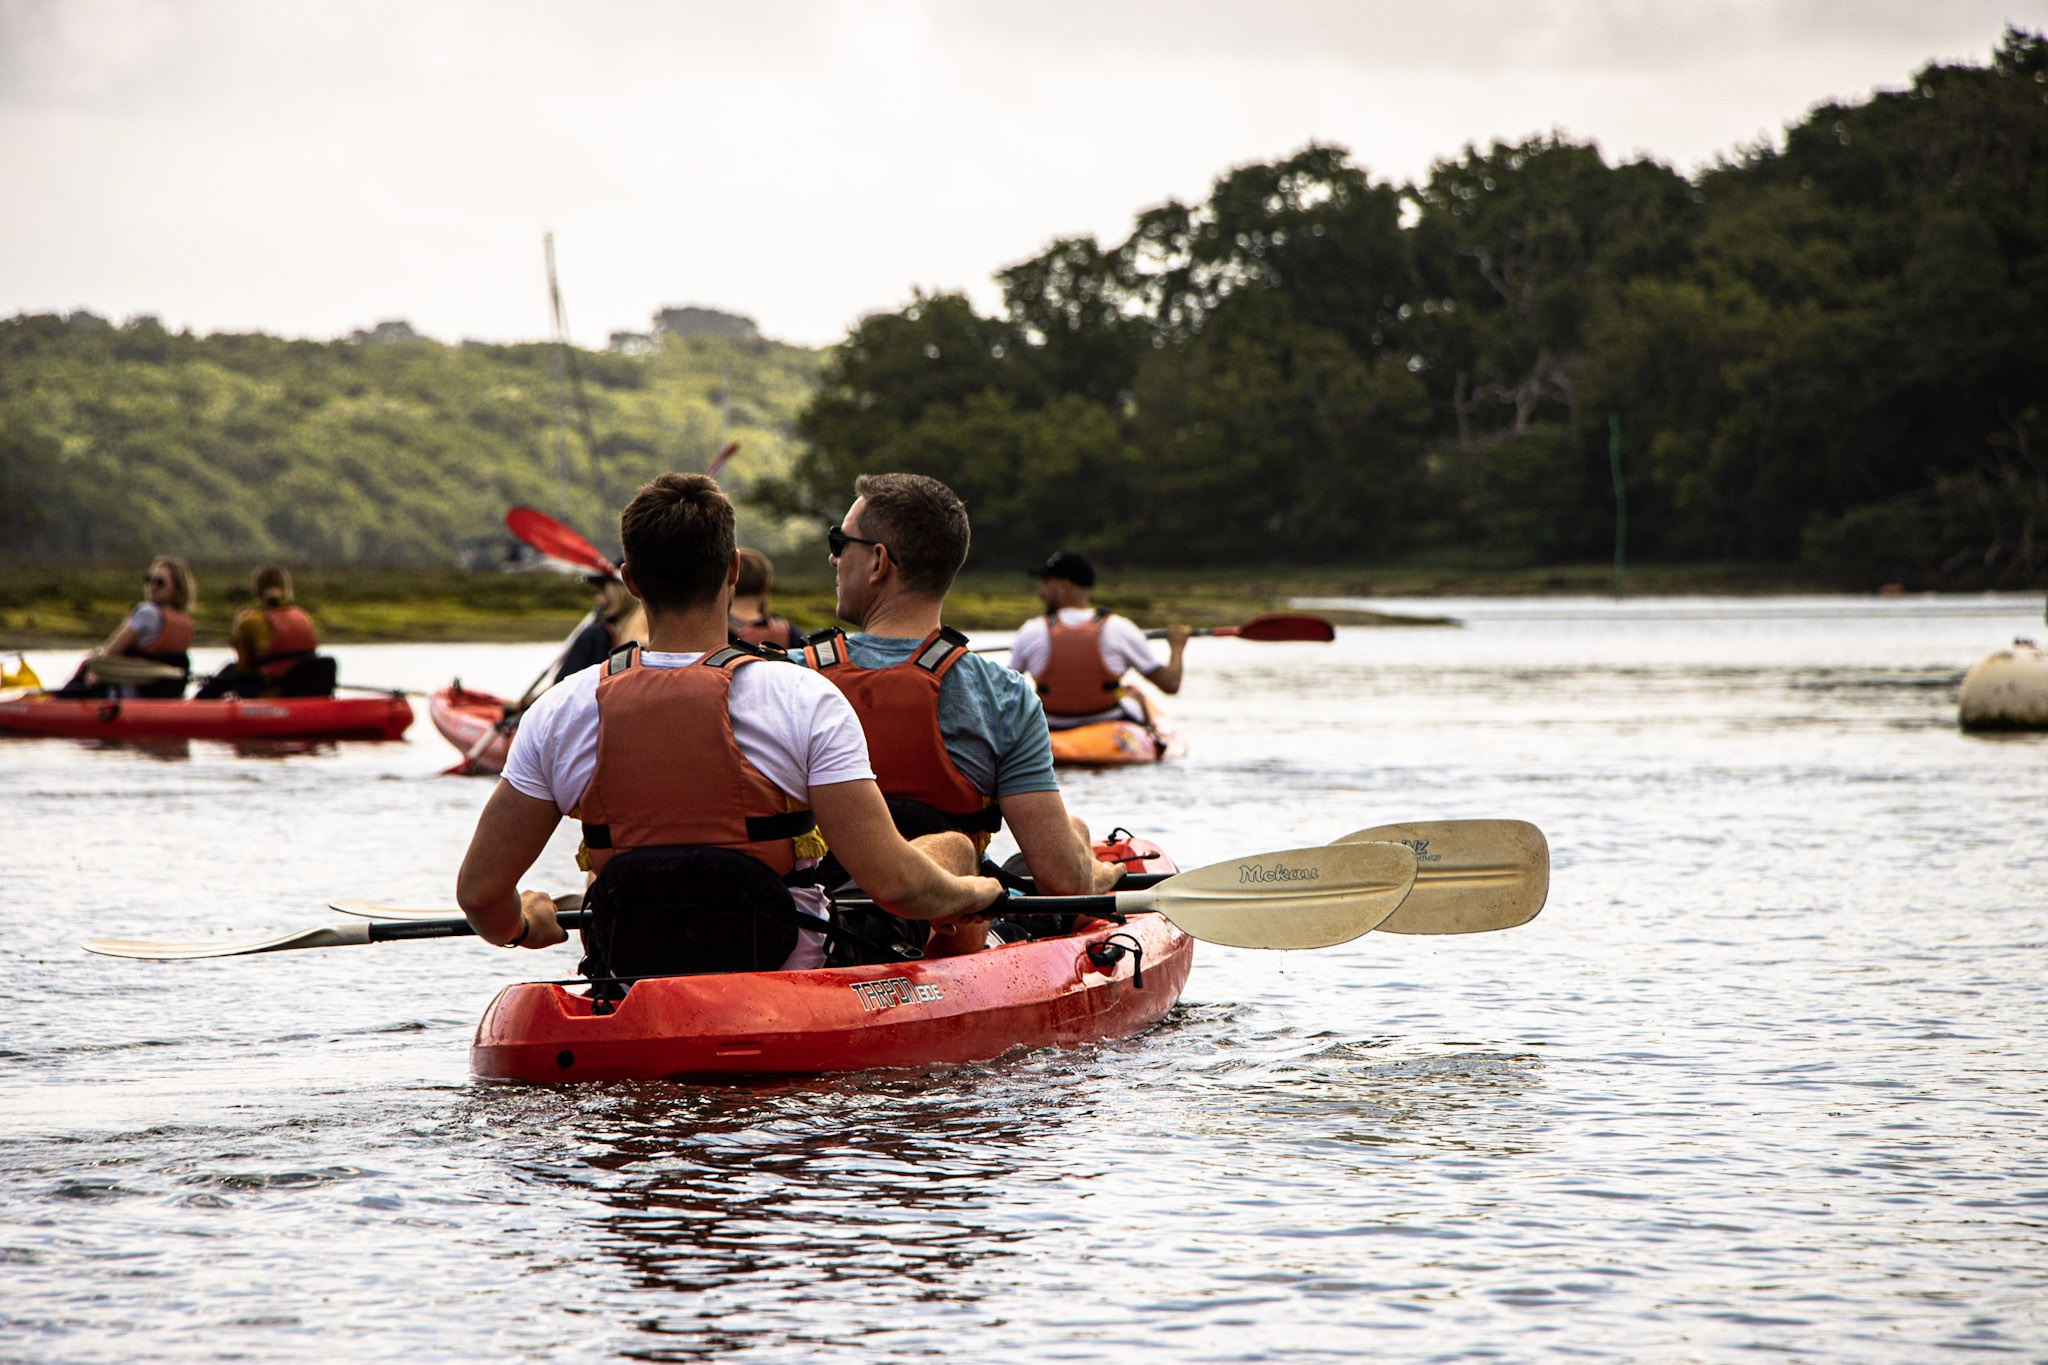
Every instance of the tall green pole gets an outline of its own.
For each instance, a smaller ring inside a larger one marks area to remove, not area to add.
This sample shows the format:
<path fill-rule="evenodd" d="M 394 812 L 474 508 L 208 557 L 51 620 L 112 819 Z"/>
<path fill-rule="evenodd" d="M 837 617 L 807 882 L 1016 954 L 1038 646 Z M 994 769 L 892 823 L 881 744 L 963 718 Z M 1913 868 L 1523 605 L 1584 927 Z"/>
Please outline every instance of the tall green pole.
<path fill-rule="evenodd" d="M 1625 548 L 1627 519 L 1625 490 L 1621 464 L 1621 428 L 1618 414 L 1610 412 L 1610 466 L 1616 501 L 1616 516 L 1614 570 L 1614 596 L 1618 599 L 1623 595 L 1625 567 Z"/>

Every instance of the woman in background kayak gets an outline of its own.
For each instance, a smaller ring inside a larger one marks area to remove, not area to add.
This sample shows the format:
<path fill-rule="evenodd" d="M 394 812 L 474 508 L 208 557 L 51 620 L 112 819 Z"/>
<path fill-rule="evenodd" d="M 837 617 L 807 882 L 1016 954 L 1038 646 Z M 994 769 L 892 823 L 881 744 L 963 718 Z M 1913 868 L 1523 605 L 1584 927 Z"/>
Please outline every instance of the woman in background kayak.
<path fill-rule="evenodd" d="M 236 663 L 212 677 L 194 697 L 208 700 L 232 692 L 240 697 L 330 696 L 334 689 L 334 662 L 318 654 L 318 632 L 310 616 L 296 604 L 289 572 L 281 565 L 267 562 L 254 571 L 251 590 L 257 602 L 238 610 L 231 627 L 231 641 L 236 653 Z"/>
<path fill-rule="evenodd" d="M 64 697 L 112 696 L 181 699 L 189 676 L 189 649 L 193 634 L 192 610 L 196 604 L 196 581 L 183 559 L 161 556 L 153 560 L 144 578 L 146 597 L 99 649 L 89 656 L 70 680 L 53 695 Z M 115 686 L 93 680 L 91 670 L 94 661 L 110 657 L 129 657 L 167 665 L 179 669 L 179 677 L 130 686 Z"/>

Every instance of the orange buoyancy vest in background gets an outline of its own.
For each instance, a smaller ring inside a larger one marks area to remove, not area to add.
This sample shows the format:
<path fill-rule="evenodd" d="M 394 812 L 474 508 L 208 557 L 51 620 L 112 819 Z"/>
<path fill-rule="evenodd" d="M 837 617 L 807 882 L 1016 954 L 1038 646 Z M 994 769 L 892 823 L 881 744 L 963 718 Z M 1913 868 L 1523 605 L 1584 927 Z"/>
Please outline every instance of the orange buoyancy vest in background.
<path fill-rule="evenodd" d="M 812 639 L 802 651 L 809 665 L 840 688 L 862 723 L 877 784 L 886 799 L 918 802 L 943 816 L 954 829 L 979 836 L 980 844 L 1001 827 L 1001 818 L 991 799 L 961 772 L 946 749 L 938 719 L 938 699 L 944 677 L 968 652 L 966 637 L 943 625 L 926 637 L 906 661 L 876 670 L 851 663 L 843 633 L 836 629 Z"/>
<path fill-rule="evenodd" d="M 1043 707 L 1049 715 L 1086 715 L 1113 708 L 1122 695 L 1119 679 L 1103 662 L 1100 645 L 1101 628 L 1109 613 L 1099 608 L 1089 622 L 1078 626 L 1063 624 L 1056 611 L 1047 615 L 1048 653 L 1042 676 L 1035 679 Z"/>
<path fill-rule="evenodd" d="M 162 620 L 162 627 L 155 639 L 146 647 L 139 644 L 131 646 L 130 651 L 134 656 L 184 664 L 193 636 L 193 620 L 186 612 L 170 607 L 158 607 Z"/>
<path fill-rule="evenodd" d="M 772 645 L 786 649 L 792 648 L 792 643 L 800 639 L 787 620 L 772 616 L 764 616 L 754 621 L 738 623 L 728 619 L 729 636 L 750 645 Z"/>
<path fill-rule="evenodd" d="M 317 631 L 309 615 L 297 606 L 287 605 L 263 609 L 262 613 L 269 627 L 270 639 L 268 647 L 257 663 L 257 670 L 267 677 L 280 678 L 299 660 L 317 651 L 318 647 Z"/>
<path fill-rule="evenodd" d="M 734 737 L 729 708 L 731 679 L 736 668 L 762 659 L 731 647 L 715 651 L 694 664 L 676 668 L 638 667 L 639 646 L 629 644 L 612 655 L 595 690 L 599 717 L 595 768 L 577 807 L 591 871 L 598 872 L 615 853 L 637 848 L 692 846 L 731 849 L 757 859 L 779 875 L 790 874 L 798 860 L 795 840 L 816 827 L 812 814 L 769 781 L 741 752 Z"/>

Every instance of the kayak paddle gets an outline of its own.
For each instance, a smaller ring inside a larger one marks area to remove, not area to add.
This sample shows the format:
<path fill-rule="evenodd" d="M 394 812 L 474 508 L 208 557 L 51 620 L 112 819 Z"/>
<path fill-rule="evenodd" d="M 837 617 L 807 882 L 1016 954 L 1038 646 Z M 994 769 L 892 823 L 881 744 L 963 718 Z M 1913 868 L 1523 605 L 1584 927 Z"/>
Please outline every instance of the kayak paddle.
<path fill-rule="evenodd" d="M 507 529 L 520 540 L 540 553 L 595 573 L 617 575 L 617 566 L 576 531 L 538 509 L 527 506 L 516 506 L 508 510 L 504 519 Z"/>
<path fill-rule="evenodd" d="M 1198 627 L 1190 629 L 1191 636 L 1232 637 L 1261 642 L 1329 642 L 1335 639 L 1335 628 L 1327 619 L 1311 615 L 1284 613 L 1260 615 L 1236 626 Z M 977 647 L 970 652 L 987 653 L 1008 651 L 1013 646 L 1003 644 Z M 1165 639 L 1169 632 L 1164 627 L 1144 631 L 1146 639 Z"/>
<path fill-rule="evenodd" d="M 88 671 L 101 681 L 116 685 L 134 685 L 183 679 L 186 675 L 185 671 L 167 663 L 126 655 L 107 655 L 94 658 L 88 664 Z"/>
<path fill-rule="evenodd" d="M 1335 628 L 1328 620 L 1313 615 L 1281 613 L 1256 616 L 1238 626 L 1200 627 L 1191 630 L 1191 636 L 1233 637 L 1262 642 L 1304 641 L 1309 642 L 1332 642 L 1335 637 Z M 1168 636 L 1166 629 L 1152 629 L 1145 632 L 1147 639 L 1162 639 Z"/>
<path fill-rule="evenodd" d="M 1510 928 L 1535 918 L 1546 901 L 1549 882 L 1549 852 L 1546 838 L 1537 826 L 1520 820 L 1477 819 L 1383 825 L 1355 832 L 1336 841 L 1338 846 L 1360 843 L 1394 842 L 1414 850 L 1419 867 L 1413 890 L 1392 916 L 1376 926 L 1380 931 L 1415 934 L 1472 933 Z"/>
<path fill-rule="evenodd" d="M 715 478 L 719 472 L 738 450 L 740 443 L 736 440 L 726 445 L 710 463 L 705 471 L 707 477 Z"/>
<path fill-rule="evenodd" d="M 1110 896 L 1008 897 L 989 907 L 990 912 L 1157 912 L 1196 939 L 1225 946 L 1297 950 L 1336 945 L 1363 935 L 1395 912 L 1416 881 L 1415 853 L 1401 844 L 1352 842 L 1253 855 L 1181 873 L 1148 889 Z M 475 933 L 464 918 L 372 920 L 324 926 L 254 942 L 158 942 L 142 940 L 89 940 L 82 946 L 96 954 L 148 960 L 186 960 L 413 939 L 461 937 Z M 334 903 L 350 913 L 392 913 L 392 908 L 354 899 Z M 588 913 L 578 910 L 559 914 L 564 929 L 585 927 Z"/>

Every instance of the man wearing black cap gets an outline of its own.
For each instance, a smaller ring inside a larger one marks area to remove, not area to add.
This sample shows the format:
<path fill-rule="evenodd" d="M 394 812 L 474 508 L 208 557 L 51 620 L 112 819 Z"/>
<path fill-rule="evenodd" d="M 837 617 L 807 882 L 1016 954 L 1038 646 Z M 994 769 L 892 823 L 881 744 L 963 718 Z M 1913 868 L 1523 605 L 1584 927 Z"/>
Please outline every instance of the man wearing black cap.
<path fill-rule="evenodd" d="M 1046 613 L 1022 625 L 1010 651 L 1010 667 L 1034 677 L 1050 728 L 1061 729 L 1112 719 L 1127 718 L 1146 724 L 1151 719 L 1140 696 L 1120 686 L 1125 672 L 1133 669 L 1165 694 L 1176 694 L 1182 682 L 1184 649 L 1191 629 L 1181 624 L 1168 627 L 1169 659 L 1158 663 L 1143 632 L 1129 619 L 1092 607 L 1089 594 L 1097 578 L 1090 562 L 1076 553 L 1060 552 L 1026 571 L 1040 579 L 1038 594 Z"/>

